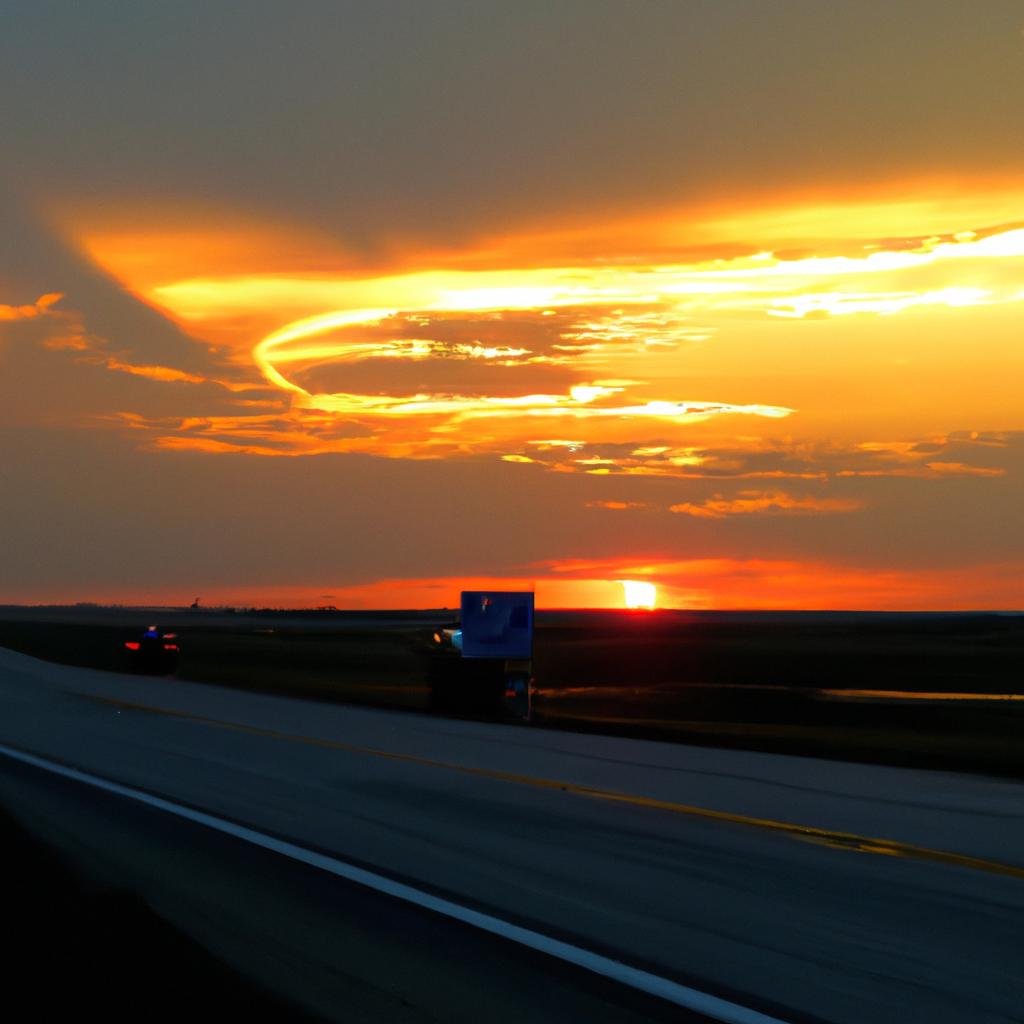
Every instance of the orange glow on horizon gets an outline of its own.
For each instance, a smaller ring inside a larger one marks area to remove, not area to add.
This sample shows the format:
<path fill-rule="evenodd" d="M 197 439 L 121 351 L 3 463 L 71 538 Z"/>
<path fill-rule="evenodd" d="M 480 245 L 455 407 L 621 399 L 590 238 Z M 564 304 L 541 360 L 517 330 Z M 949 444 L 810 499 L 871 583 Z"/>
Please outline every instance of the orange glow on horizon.
<path fill-rule="evenodd" d="M 539 610 L 577 609 L 622 610 L 624 601 L 624 574 L 657 574 L 657 607 L 667 610 L 825 610 L 936 611 L 979 610 L 1024 611 L 1020 586 L 1024 565 L 1018 561 L 947 569 L 909 569 L 862 567 L 820 562 L 710 558 L 681 561 L 578 560 L 547 565 L 541 575 L 413 578 L 376 580 L 356 585 L 275 585 L 232 587 L 221 585 L 194 588 L 203 592 L 203 607 L 312 608 L 330 606 L 343 610 L 457 609 L 461 590 L 534 590 Z M 181 606 L 191 601 L 192 588 L 89 593 L 88 601 L 145 606 Z M 53 592 L 5 594 L 0 590 L 0 602 L 58 604 L 86 599 L 83 595 Z"/>

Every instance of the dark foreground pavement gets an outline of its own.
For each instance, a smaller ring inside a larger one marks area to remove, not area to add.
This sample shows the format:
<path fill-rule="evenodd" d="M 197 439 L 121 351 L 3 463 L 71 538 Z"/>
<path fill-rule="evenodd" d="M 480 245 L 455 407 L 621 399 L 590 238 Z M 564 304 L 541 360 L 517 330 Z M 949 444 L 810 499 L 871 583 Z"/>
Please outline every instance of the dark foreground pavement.
<path fill-rule="evenodd" d="M 618 1022 L 707 1020 L 550 958 L 410 906 L 206 828 L 4 759 L 0 763 L 0 798 L 11 811 L 0 811 L 0 838 L 5 848 L 5 927 L 15 941 L 5 959 L 6 1003 L 29 1007 L 32 1020 L 86 1014 L 111 1022 L 231 1019 L 287 1022 L 559 1021 Z"/>
<path fill-rule="evenodd" d="M 789 1021 L 1020 1024 L 1024 1002 L 1024 785 L 1015 781 L 446 720 L 424 715 L 328 706 L 189 683 L 69 669 L 0 650 L 0 743 L 293 843 L 612 959 Z M 0 771 L 0 803 L 42 839 L 65 852 L 103 884 L 138 892 L 156 913 L 251 980 L 314 1013 L 337 1020 L 631 1020 L 683 1014 L 520 947 L 174 815 L 20 763 L 5 753 Z"/>

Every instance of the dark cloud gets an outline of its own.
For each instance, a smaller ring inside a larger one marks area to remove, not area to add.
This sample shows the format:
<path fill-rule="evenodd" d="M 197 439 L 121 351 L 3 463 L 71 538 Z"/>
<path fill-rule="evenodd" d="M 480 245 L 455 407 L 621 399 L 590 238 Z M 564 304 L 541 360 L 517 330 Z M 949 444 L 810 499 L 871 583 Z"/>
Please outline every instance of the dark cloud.
<path fill-rule="evenodd" d="M 285 7 L 267 0 L 134 3 L 98 0 L 87 5 L 39 3 L 6 6 L 0 48 L 0 91 L 9 107 L 0 146 L 7 171 L 20 186 L 92 201 L 149 196 L 282 212 L 325 227 L 368 256 L 412 238 L 447 246 L 468 234 L 630 208 L 746 193 L 941 176 L 1017 175 L 1024 150 L 1018 103 L 1024 83 L 1017 0 L 826 4 L 810 0 L 633 4 L 609 0 L 520 1 L 494 0 L 384 0 L 374 4 L 313 0 Z"/>

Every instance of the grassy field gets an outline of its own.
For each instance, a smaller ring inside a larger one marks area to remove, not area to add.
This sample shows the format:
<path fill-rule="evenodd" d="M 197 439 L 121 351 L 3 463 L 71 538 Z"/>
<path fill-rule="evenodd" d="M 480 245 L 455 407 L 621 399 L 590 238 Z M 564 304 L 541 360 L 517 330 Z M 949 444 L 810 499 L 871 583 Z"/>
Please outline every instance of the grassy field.
<path fill-rule="evenodd" d="M 535 646 L 535 725 L 802 754 L 1024 776 L 1024 699 L 1024 647 L 1024 617 L 993 615 L 914 616 L 645 614 L 552 612 L 539 614 Z M 145 612 L 113 609 L 0 609 L 0 645 L 58 662 L 115 671 L 129 670 L 122 644 L 152 619 L 179 633 L 182 650 L 176 677 L 263 692 L 427 711 L 438 676 L 458 667 L 432 653 L 431 634 L 452 613 L 352 614 Z"/>

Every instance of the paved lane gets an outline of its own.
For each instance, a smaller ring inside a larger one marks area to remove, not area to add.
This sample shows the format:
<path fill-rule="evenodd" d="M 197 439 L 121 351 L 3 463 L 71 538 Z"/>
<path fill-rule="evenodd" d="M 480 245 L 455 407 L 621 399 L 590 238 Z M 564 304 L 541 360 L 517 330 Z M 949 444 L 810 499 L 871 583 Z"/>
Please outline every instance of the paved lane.
<path fill-rule="evenodd" d="M 1024 786 L 999 780 L 540 731 L 290 701 L 170 681 L 107 675 L 57 667 L 0 650 L 0 741 L 37 752 L 348 859 L 675 979 L 834 1021 L 1009 1021 L 1022 1019 L 1024 946 L 1018 928 L 1024 894 Z M 906 856 L 870 843 L 838 845 L 820 830 L 891 840 Z M 702 816 L 694 808 L 767 821 L 760 826 Z M 776 823 L 814 827 L 809 837 L 777 829 Z M 946 861 L 915 855 L 909 846 L 942 853 Z M 594 797 L 587 789 L 629 798 Z"/>

